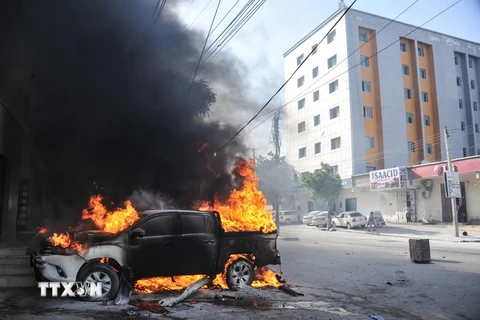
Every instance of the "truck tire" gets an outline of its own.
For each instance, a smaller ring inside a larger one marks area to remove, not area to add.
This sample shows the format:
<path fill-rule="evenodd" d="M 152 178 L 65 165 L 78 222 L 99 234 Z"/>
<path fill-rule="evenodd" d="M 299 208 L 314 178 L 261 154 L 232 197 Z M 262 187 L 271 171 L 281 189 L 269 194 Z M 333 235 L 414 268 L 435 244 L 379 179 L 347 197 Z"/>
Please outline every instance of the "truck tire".
<path fill-rule="evenodd" d="M 290 219 L 286 219 L 285 222 L 287 224 L 291 224 L 291 220 Z"/>
<path fill-rule="evenodd" d="M 230 264 L 227 269 L 226 280 L 228 286 L 230 290 L 235 291 L 247 286 L 251 285 L 254 279 L 254 271 L 253 267 L 251 263 L 245 259 L 239 258 Z"/>
<path fill-rule="evenodd" d="M 102 282 L 102 297 L 93 297 L 89 295 L 89 292 L 86 292 L 86 294 L 83 298 L 89 301 L 93 301 L 110 300 L 114 299 L 118 292 L 120 287 L 120 281 L 118 275 L 113 268 L 106 264 L 100 263 L 93 263 L 81 271 L 78 276 L 78 281 L 83 283 L 88 282 Z"/>

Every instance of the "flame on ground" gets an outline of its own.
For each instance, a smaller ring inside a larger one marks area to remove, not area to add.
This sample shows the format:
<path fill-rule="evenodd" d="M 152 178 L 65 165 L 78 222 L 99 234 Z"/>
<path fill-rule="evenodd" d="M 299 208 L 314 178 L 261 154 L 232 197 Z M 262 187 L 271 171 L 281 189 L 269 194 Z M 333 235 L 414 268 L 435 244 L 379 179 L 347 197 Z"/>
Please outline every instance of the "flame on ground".
<path fill-rule="evenodd" d="M 162 291 L 182 290 L 205 276 L 206 275 L 190 275 L 186 276 L 174 276 L 174 283 L 170 277 L 157 277 L 138 280 L 135 284 L 135 290 L 144 293 L 152 293 Z M 255 278 L 251 286 L 254 287 L 278 287 L 281 285 L 276 276 L 277 274 L 273 271 L 265 267 L 255 269 Z M 222 274 L 218 274 L 212 283 L 215 286 L 224 289 L 229 289 L 226 280 L 226 275 L 228 267 L 231 263 L 239 258 L 243 258 L 253 263 L 254 259 L 253 255 L 234 254 L 236 255 L 231 255 L 225 266 L 224 272 Z M 207 286 L 202 287 L 206 288 Z"/>
<path fill-rule="evenodd" d="M 90 197 L 89 207 L 83 210 L 82 215 L 83 220 L 91 219 L 100 230 L 113 233 L 118 233 L 128 228 L 140 218 L 137 212 L 133 207 L 131 201 L 125 201 L 125 209 L 118 208 L 110 213 L 102 203 L 103 198 L 99 195 Z"/>
<path fill-rule="evenodd" d="M 266 198 L 258 188 L 258 180 L 253 167 L 253 160 L 247 161 L 238 157 L 236 167 L 234 172 L 243 178 L 243 188 L 240 190 L 233 190 L 228 199 L 223 204 L 217 199 L 215 199 L 213 207 L 207 202 L 197 202 L 195 206 L 198 210 L 207 211 L 218 211 L 221 217 L 223 229 L 227 232 L 252 231 L 260 231 L 264 233 L 272 232 L 276 230 L 276 225 L 270 212 L 266 210 Z"/>

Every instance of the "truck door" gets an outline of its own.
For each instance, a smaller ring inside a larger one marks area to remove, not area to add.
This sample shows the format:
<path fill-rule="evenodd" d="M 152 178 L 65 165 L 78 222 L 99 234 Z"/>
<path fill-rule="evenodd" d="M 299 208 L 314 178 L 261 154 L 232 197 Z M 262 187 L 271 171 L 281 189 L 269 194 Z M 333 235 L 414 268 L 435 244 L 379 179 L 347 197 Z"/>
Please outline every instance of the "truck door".
<path fill-rule="evenodd" d="M 178 243 L 177 240 L 178 236 L 175 231 L 175 221 L 176 215 L 173 213 L 162 213 L 146 220 L 133 228 L 130 232 L 128 242 L 127 256 L 128 264 L 131 268 L 135 278 L 138 279 L 159 276 L 170 276 L 175 271 L 177 264 L 176 260 Z M 141 237 L 131 237 L 132 231 L 139 228 L 144 230 L 145 234 Z"/>
<path fill-rule="evenodd" d="M 179 260 L 177 266 L 178 270 L 177 274 L 187 275 L 200 274 L 213 274 L 218 259 L 219 241 L 219 230 L 214 215 L 207 213 L 181 213 L 180 224 L 180 234 L 178 242 L 178 249 L 182 254 L 178 256 Z"/>

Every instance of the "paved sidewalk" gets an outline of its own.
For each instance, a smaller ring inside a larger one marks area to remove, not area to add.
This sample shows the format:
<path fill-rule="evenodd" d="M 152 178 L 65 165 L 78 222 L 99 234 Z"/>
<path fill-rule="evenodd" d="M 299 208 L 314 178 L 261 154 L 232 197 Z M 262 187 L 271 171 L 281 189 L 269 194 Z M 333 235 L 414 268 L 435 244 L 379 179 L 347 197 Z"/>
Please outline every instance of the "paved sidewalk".
<path fill-rule="evenodd" d="M 354 232 L 361 233 L 368 233 L 380 235 L 392 236 L 408 238 L 421 238 L 439 241 L 464 242 L 480 242 L 480 226 L 473 226 L 469 225 L 465 226 L 459 226 L 459 237 L 455 237 L 454 227 L 451 225 L 429 225 L 398 223 L 387 223 L 387 226 L 383 227 L 379 227 L 374 231 L 369 232 L 367 228 L 349 230 L 344 228 L 337 228 L 338 231 Z M 461 235 L 465 230 L 469 234 L 466 236 Z"/>

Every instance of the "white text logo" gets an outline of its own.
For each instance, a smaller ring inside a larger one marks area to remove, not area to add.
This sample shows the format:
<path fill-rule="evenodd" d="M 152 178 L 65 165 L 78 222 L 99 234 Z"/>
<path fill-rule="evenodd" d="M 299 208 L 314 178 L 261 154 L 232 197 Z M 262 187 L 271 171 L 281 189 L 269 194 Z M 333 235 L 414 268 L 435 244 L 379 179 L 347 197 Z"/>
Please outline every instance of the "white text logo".
<path fill-rule="evenodd" d="M 51 297 L 75 297 L 77 296 L 82 297 L 88 296 L 93 297 L 102 297 L 102 283 L 100 282 L 95 283 L 89 282 L 84 283 L 80 282 L 38 282 L 38 286 L 41 290 L 40 294 L 42 298 L 47 296 L 47 289 L 51 289 Z M 59 289 L 62 288 L 62 292 L 59 296 Z"/>

